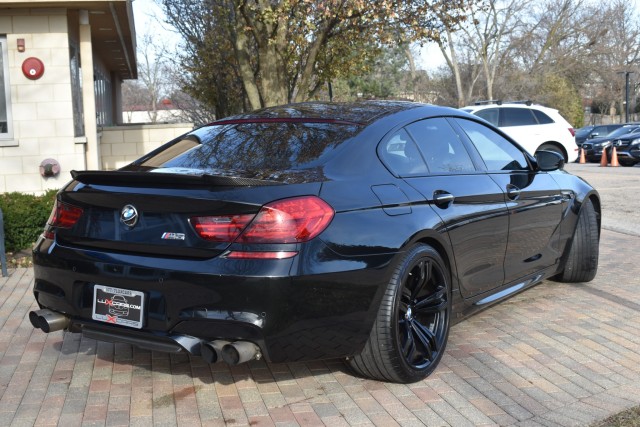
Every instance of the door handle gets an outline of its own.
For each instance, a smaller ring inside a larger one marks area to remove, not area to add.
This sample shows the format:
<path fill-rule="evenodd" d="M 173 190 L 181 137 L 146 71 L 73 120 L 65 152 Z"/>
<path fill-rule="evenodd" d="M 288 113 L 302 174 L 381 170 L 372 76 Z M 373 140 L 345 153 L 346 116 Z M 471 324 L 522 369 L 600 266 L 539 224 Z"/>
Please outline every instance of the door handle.
<path fill-rule="evenodd" d="M 518 199 L 521 193 L 521 189 L 511 184 L 507 184 L 507 195 L 509 199 L 514 200 Z"/>
<path fill-rule="evenodd" d="M 445 192 L 440 191 L 436 191 L 433 196 L 434 202 L 438 207 L 445 208 L 449 206 L 454 200 L 455 198 L 452 194 Z"/>

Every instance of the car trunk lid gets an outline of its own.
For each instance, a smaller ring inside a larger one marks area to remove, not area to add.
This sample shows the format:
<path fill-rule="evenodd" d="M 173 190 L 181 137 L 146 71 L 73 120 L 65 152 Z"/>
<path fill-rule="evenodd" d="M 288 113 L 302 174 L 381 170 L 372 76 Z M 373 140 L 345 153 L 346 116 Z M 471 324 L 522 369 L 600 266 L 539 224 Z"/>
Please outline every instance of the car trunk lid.
<path fill-rule="evenodd" d="M 276 181 L 201 173 L 160 173 L 133 171 L 84 171 L 72 173 L 74 180 L 58 196 L 59 202 L 82 209 L 79 219 L 71 227 L 54 229 L 58 244 L 117 252 L 156 256 L 195 258 L 210 258 L 223 254 L 231 242 L 204 238 L 197 231 L 193 219 L 197 217 L 220 217 L 221 229 L 234 229 L 238 234 L 257 213 L 263 204 L 280 198 L 306 194 L 318 194 L 319 183 L 307 183 L 288 185 Z"/>

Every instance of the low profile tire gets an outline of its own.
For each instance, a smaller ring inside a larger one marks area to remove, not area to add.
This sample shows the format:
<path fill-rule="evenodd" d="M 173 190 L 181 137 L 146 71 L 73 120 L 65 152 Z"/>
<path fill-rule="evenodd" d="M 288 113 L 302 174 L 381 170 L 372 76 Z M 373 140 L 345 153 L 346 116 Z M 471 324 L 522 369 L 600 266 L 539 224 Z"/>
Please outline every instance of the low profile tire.
<path fill-rule="evenodd" d="M 541 151 L 539 150 L 545 151 L 549 151 L 554 152 L 560 154 L 567 162 L 567 156 L 566 158 L 565 154 L 562 149 L 557 146 L 553 144 L 544 143 L 535 151 Z"/>
<path fill-rule="evenodd" d="M 596 211 L 591 200 L 587 199 L 584 203 L 580 211 L 578 220 L 564 269 L 556 278 L 560 281 L 565 282 L 589 282 L 594 278 L 597 272 L 599 252 L 599 231 Z"/>
<path fill-rule="evenodd" d="M 386 288 L 378 313 L 369 338 L 361 354 L 347 360 L 347 364 L 359 375 L 383 381 L 409 383 L 422 380 L 434 370 L 443 356 L 448 336 L 451 310 L 450 275 L 448 268 L 437 251 L 430 246 L 423 244 L 419 244 L 412 247 L 397 264 L 392 277 Z"/>

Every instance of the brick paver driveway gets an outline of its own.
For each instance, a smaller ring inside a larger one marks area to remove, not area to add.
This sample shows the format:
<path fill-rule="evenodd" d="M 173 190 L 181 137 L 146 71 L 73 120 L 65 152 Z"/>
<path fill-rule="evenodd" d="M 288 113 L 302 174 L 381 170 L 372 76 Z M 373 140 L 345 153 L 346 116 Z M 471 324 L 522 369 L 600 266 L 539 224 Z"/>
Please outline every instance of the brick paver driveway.
<path fill-rule="evenodd" d="M 34 272 L 30 269 L 10 270 L 10 277 L 0 279 L 0 424 L 5 425 L 260 425 L 454 425 L 583 426 L 640 402 L 640 239 L 634 235 L 603 230 L 600 268 L 597 278 L 589 284 L 564 284 L 547 281 L 451 328 L 447 353 L 436 372 L 424 381 L 406 386 L 353 378 L 338 361 L 273 365 L 258 361 L 232 368 L 224 364 L 208 365 L 199 358 L 140 350 L 129 345 L 104 343 L 61 332 L 46 334 L 32 329 L 27 314 L 34 307 L 31 289 Z"/>

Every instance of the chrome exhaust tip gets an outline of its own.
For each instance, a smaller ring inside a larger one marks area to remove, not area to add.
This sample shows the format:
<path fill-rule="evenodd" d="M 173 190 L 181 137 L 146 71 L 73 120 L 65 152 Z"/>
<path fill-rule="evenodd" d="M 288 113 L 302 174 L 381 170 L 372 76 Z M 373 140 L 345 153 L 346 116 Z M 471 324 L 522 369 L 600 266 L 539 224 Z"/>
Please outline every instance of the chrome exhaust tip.
<path fill-rule="evenodd" d="M 40 309 L 42 310 L 32 311 L 29 314 L 29 320 L 34 327 L 42 330 L 43 332 L 48 333 L 65 329 L 69 324 L 69 318 L 66 316 L 48 309 Z"/>
<path fill-rule="evenodd" d="M 204 342 L 201 344 L 200 353 L 202 358 L 208 363 L 212 364 L 221 361 L 222 359 L 221 353 L 224 346 L 229 344 L 229 341 L 220 340 L 216 340 L 211 342 Z"/>
<path fill-rule="evenodd" d="M 258 360 L 262 357 L 258 346 L 251 342 L 245 341 L 238 341 L 225 345 L 222 349 L 222 359 L 228 364 L 234 366 L 254 359 Z"/>

